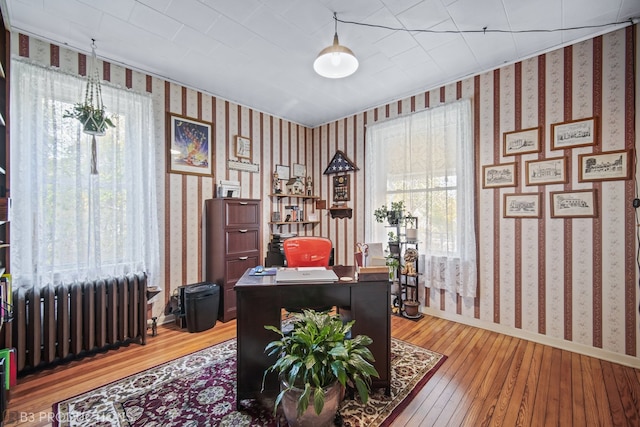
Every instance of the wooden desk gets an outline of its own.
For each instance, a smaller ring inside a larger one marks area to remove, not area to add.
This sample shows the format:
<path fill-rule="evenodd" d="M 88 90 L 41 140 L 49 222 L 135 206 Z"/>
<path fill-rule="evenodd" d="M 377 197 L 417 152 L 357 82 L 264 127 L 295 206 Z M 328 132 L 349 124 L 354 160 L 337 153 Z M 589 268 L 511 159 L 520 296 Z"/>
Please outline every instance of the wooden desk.
<path fill-rule="evenodd" d="M 267 357 L 264 350 L 268 343 L 278 338 L 273 332 L 264 329 L 264 325 L 281 325 L 281 308 L 310 308 L 326 306 L 339 306 L 341 314 L 348 316 L 356 321 L 352 329 L 353 335 L 368 335 L 374 341 L 369 347 L 375 358 L 374 366 L 380 375 L 380 379 L 372 378 L 372 389 L 386 387 L 386 392 L 390 394 L 391 370 L 391 325 L 390 286 L 388 281 L 364 282 L 355 281 L 330 283 L 275 283 L 275 276 L 250 276 L 248 269 L 234 287 L 237 299 L 237 404 L 239 408 L 241 399 L 259 398 L 264 370 L 275 362 L 275 357 Z M 265 393 L 277 395 L 279 388 L 276 374 L 272 372 L 267 378 L 265 384 Z M 339 277 L 355 277 L 355 267 L 335 266 L 334 270 Z"/>

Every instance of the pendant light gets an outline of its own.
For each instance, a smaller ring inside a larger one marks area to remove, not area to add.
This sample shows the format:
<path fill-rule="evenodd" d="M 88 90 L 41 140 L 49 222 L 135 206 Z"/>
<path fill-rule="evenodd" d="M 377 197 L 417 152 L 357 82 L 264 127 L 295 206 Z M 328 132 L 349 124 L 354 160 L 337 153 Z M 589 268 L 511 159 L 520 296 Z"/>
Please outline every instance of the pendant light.
<path fill-rule="evenodd" d="M 335 32 L 332 46 L 327 47 L 320 52 L 313 65 L 316 72 L 320 75 L 327 78 L 344 78 L 354 73 L 357 69 L 359 64 L 357 59 L 350 49 L 339 44 L 337 29 L 337 15 L 334 11 L 335 28 Z"/>

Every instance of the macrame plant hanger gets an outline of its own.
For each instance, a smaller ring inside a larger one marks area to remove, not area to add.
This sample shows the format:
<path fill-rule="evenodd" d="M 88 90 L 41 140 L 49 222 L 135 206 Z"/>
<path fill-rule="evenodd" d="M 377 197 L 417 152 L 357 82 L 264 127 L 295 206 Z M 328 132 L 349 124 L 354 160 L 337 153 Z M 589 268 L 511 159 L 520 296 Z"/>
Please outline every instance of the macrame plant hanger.
<path fill-rule="evenodd" d="M 92 43 L 91 47 L 92 51 L 90 66 L 90 70 L 87 74 L 87 82 L 84 101 L 84 107 L 88 113 L 81 120 L 83 127 L 83 132 L 92 135 L 91 148 L 91 175 L 98 175 L 97 166 L 97 157 L 96 136 L 101 136 L 105 135 L 107 126 L 109 125 L 113 126 L 107 116 L 104 106 L 101 91 L 100 77 L 98 69 L 97 62 L 95 39 L 92 39 Z"/>

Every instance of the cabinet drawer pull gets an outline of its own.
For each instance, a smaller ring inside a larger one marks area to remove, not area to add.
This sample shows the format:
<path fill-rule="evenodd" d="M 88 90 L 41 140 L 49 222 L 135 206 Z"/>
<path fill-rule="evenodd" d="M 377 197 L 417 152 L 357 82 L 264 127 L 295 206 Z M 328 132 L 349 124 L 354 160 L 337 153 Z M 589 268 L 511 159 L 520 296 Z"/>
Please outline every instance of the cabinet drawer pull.
<path fill-rule="evenodd" d="M 237 230 L 241 233 L 245 233 L 249 230 L 245 229 L 244 229 Z"/>
<path fill-rule="evenodd" d="M 246 205 L 249 203 L 247 202 L 239 202 L 240 205 Z"/>
<path fill-rule="evenodd" d="M 239 260 L 247 260 L 248 258 L 248 256 L 243 256 L 245 257 L 239 257 Z"/>

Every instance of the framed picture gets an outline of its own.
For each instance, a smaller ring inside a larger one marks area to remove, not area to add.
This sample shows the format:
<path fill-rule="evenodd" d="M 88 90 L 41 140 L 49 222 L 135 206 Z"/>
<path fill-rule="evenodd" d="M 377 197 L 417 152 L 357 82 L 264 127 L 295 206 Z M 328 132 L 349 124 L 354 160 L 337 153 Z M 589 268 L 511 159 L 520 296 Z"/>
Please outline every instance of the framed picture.
<path fill-rule="evenodd" d="M 595 144 L 596 126 L 596 120 L 594 116 L 590 118 L 568 121 L 569 122 L 556 123 L 551 125 L 551 149 L 554 150 L 593 145 Z"/>
<path fill-rule="evenodd" d="M 490 188 L 517 186 L 516 162 L 513 163 L 491 165 L 487 165 L 483 166 L 483 188 Z"/>
<path fill-rule="evenodd" d="M 595 188 L 586 190 L 562 191 L 550 192 L 551 204 L 551 218 L 565 218 L 578 217 L 591 218 L 597 216 L 597 201 Z"/>
<path fill-rule="evenodd" d="M 510 194 L 504 194 L 504 218 L 540 218 L 542 210 L 541 205 L 542 198 L 540 193 L 514 193 Z"/>
<path fill-rule="evenodd" d="M 333 202 L 339 202 L 348 201 L 350 200 L 350 196 L 349 175 L 340 175 L 333 177 Z"/>
<path fill-rule="evenodd" d="M 568 182 L 566 161 L 565 157 L 549 159 L 526 161 L 526 186 L 564 183 Z"/>
<path fill-rule="evenodd" d="M 213 123 L 206 122 L 167 112 L 166 120 L 167 148 L 167 172 L 208 176 L 213 176 Z"/>
<path fill-rule="evenodd" d="M 293 168 L 293 174 L 292 172 L 293 177 L 306 177 L 306 166 L 302 164 L 293 163 Z"/>
<path fill-rule="evenodd" d="M 247 137 L 236 135 L 235 140 L 235 154 L 237 158 L 244 158 L 251 159 L 252 152 L 251 149 L 251 139 Z"/>
<path fill-rule="evenodd" d="M 278 179 L 283 180 L 289 180 L 290 178 L 290 166 L 280 165 L 276 164 L 276 172 L 278 176 Z"/>
<path fill-rule="evenodd" d="M 503 155 L 506 156 L 538 152 L 540 151 L 539 136 L 540 131 L 539 127 L 538 127 L 515 131 L 507 132 L 503 133 Z"/>
<path fill-rule="evenodd" d="M 582 154 L 578 156 L 579 166 L 579 182 L 592 181 L 617 180 L 625 180 L 631 178 L 631 152 L 626 150 L 615 151 L 596 154 Z"/>

